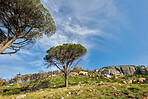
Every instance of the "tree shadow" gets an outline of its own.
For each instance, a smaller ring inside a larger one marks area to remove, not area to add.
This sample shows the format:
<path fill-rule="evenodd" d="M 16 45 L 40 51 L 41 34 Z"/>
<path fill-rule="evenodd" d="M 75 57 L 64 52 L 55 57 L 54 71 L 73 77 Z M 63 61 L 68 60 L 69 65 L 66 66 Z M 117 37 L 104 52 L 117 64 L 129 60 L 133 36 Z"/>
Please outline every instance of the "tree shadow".
<path fill-rule="evenodd" d="M 44 81 L 40 80 L 34 80 L 36 81 L 32 81 L 26 86 L 22 86 L 24 87 L 20 88 L 21 91 L 30 92 L 36 91 L 42 89 L 49 88 L 50 87 L 49 84 L 49 80 L 42 80 Z"/>
<path fill-rule="evenodd" d="M 22 92 L 26 92 L 24 93 L 28 92 L 32 92 L 42 89 L 49 88 L 49 86 L 50 88 L 49 83 L 50 85 L 49 80 L 44 80 L 46 79 L 42 80 L 38 80 L 32 81 L 27 85 L 24 86 L 20 88 L 13 88 L 7 89 L 3 89 L 1 93 L 3 95 L 11 95 L 18 94 Z"/>

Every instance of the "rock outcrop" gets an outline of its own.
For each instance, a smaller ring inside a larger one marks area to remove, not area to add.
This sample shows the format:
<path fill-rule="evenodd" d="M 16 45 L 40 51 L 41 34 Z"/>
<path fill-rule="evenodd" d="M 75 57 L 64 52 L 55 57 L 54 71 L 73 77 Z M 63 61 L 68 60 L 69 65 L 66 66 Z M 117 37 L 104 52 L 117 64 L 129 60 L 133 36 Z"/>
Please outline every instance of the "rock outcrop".
<path fill-rule="evenodd" d="M 82 71 L 81 72 L 80 70 L 79 75 L 88 75 L 88 72 Z"/>
<path fill-rule="evenodd" d="M 94 71 L 100 74 L 104 74 L 115 75 L 121 75 L 119 76 L 123 75 L 127 75 L 140 74 L 148 74 L 148 67 L 144 66 L 140 66 L 130 65 L 122 65 L 118 66 L 112 66 L 104 67 L 100 69 L 97 69 Z"/>
<path fill-rule="evenodd" d="M 75 66 L 74 69 L 81 70 L 82 70 L 82 67 L 80 66 Z"/>

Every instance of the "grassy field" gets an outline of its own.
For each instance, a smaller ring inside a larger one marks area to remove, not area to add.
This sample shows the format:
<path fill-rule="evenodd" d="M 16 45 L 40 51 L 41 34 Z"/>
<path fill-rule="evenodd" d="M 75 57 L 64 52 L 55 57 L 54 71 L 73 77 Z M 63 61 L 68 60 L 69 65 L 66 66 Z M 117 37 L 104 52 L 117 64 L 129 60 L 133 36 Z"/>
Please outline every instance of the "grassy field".
<path fill-rule="evenodd" d="M 117 78 L 113 77 L 108 79 L 107 77 L 103 76 L 97 76 L 97 75 L 89 77 L 89 76 L 80 75 L 78 76 L 69 77 L 69 87 L 67 88 L 63 87 L 64 85 L 64 77 L 60 75 L 58 75 L 54 77 L 50 77 L 42 79 L 35 81 L 28 82 L 15 84 L 4 86 L 0 87 L 0 91 L 4 90 L 4 92 L 0 94 L 0 99 L 15 99 L 19 97 L 17 96 L 23 95 L 27 95 L 23 98 L 26 99 L 72 99 L 128 99 L 126 98 L 135 99 L 148 99 L 148 82 L 138 82 L 138 78 L 141 77 L 148 77 L 148 75 L 128 76 L 119 77 Z M 126 84 L 121 82 L 124 81 L 128 80 L 130 79 L 135 79 L 135 82 L 131 84 Z"/>

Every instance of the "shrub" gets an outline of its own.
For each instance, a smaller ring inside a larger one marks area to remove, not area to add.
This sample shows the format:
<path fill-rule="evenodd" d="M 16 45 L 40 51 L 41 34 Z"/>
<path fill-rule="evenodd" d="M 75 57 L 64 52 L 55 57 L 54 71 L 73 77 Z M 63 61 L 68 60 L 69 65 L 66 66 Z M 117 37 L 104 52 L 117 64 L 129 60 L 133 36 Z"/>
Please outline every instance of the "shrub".
<path fill-rule="evenodd" d="M 126 88 L 122 90 L 122 93 L 127 95 L 131 93 L 131 91 Z"/>
<path fill-rule="evenodd" d="M 10 90 L 5 92 L 1 95 L 8 95 L 19 94 L 21 92 L 20 89 L 12 89 Z"/>
<path fill-rule="evenodd" d="M 133 92 L 137 92 L 141 89 L 138 87 L 129 87 L 128 89 Z"/>

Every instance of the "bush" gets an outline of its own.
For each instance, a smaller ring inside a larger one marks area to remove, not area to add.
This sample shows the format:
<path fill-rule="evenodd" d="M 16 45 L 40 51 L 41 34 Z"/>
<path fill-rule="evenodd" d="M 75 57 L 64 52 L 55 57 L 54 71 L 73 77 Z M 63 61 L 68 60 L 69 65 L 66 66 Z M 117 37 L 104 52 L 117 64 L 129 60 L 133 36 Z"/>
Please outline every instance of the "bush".
<path fill-rule="evenodd" d="M 131 91 L 125 88 L 125 89 L 122 90 L 122 93 L 126 95 L 131 94 L 129 93 L 133 93 Z"/>
<path fill-rule="evenodd" d="M 1 95 L 8 95 L 19 94 L 21 92 L 20 89 L 12 89 L 10 90 L 5 92 Z"/>
<path fill-rule="evenodd" d="M 138 87 L 131 87 L 127 89 L 131 90 L 129 91 L 136 92 L 137 92 L 141 89 Z"/>

